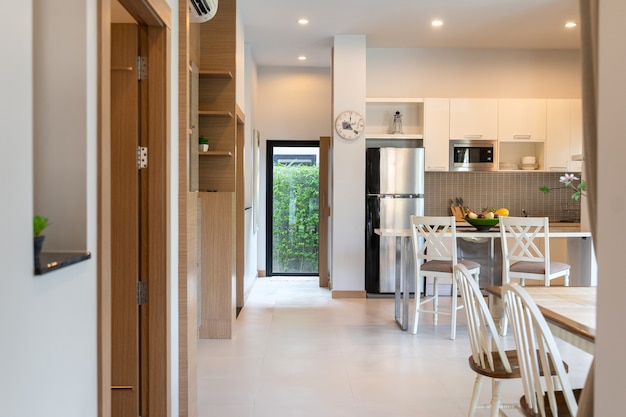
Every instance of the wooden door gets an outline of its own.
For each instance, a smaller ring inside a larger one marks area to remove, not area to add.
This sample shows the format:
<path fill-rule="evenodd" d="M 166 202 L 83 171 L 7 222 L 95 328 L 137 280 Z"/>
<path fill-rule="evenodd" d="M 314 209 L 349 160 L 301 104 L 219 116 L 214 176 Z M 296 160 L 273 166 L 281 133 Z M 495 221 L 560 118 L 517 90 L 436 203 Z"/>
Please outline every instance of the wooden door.
<path fill-rule="evenodd" d="M 320 137 L 319 150 L 320 157 L 319 168 L 319 262 L 318 268 L 319 276 L 319 287 L 329 287 L 329 262 L 330 258 L 329 247 L 329 218 L 330 214 L 329 189 L 329 178 L 331 178 L 329 171 L 330 147 L 330 137 Z"/>
<path fill-rule="evenodd" d="M 112 312 L 112 358 L 111 381 L 112 415 L 118 417 L 136 417 L 140 415 L 141 394 L 140 351 L 140 308 L 137 301 L 137 287 L 140 275 L 140 184 L 136 153 L 139 142 L 139 86 L 137 78 L 136 65 L 138 53 L 139 29 L 137 24 L 113 24 L 111 30 L 111 220 L 111 262 L 112 280 L 111 284 Z"/>

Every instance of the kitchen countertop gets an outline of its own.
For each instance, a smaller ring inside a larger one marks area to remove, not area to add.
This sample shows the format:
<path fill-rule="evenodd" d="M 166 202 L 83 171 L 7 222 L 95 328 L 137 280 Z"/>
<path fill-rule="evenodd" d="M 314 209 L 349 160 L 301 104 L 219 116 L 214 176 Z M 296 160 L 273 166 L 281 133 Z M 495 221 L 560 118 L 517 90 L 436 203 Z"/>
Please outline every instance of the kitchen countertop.
<path fill-rule="evenodd" d="M 581 230 L 580 223 L 549 223 L 550 230 L 549 233 L 551 238 L 574 238 L 578 237 L 583 238 L 591 237 L 591 232 Z M 499 226 L 495 226 L 488 231 L 484 232 L 477 231 L 474 227 L 463 221 L 457 221 L 457 237 L 474 238 L 494 238 L 500 236 Z M 375 229 L 375 233 L 381 236 L 394 237 L 409 237 L 411 234 L 410 228 L 404 229 Z"/>

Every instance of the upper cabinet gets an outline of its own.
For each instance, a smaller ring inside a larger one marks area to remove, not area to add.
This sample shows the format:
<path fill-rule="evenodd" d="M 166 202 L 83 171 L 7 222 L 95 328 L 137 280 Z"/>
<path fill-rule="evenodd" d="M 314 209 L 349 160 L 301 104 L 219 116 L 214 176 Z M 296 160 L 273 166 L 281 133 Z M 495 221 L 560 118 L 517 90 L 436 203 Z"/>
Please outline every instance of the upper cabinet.
<path fill-rule="evenodd" d="M 583 156 L 583 142 L 582 99 L 572 99 L 570 102 L 570 158 L 568 162 L 570 171 L 574 171 L 581 172 L 583 163 L 582 154 Z"/>
<path fill-rule="evenodd" d="M 546 170 L 553 171 L 567 171 L 570 157 L 570 99 L 549 99 L 547 102 L 547 136 L 548 140 L 547 147 Z"/>
<path fill-rule="evenodd" d="M 426 150 L 425 155 L 425 171 L 449 171 L 449 146 L 450 124 L 450 99 L 446 98 L 426 98 L 424 101 L 424 138 L 423 143 Z"/>
<path fill-rule="evenodd" d="M 490 98 L 481 98 L 477 99 L 469 98 L 452 98 L 450 101 L 450 139 L 454 140 L 463 139 L 473 140 L 488 139 L 497 139 L 498 135 L 498 100 Z"/>
<path fill-rule="evenodd" d="M 369 98 L 367 102 L 366 125 L 366 138 L 371 140 L 402 139 L 422 139 L 425 150 L 425 171 L 449 171 L 449 140 L 498 140 L 498 170 L 503 171 L 510 170 L 580 172 L 582 164 L 582 99 L 452 98 L 397 99 Z M 393 134 L 393 116 L 397 111 L 402 115 L 403 134 Z"/>
<path fill-rule="evenodd" d="M 365 132 L 366 138 L 377 139 L 420 139 L 423 137 L 424 121 L 424 106 L 423 99 L 419 98 L 368 98 L 366 103 Z M 402 124 L 401 133 L 394 133 L 394 117 L 398 111 L 401 118 Z"/>
<path fill-rule="evenodd" d="M 546 99 L 499 99 L 498 118 L 498 139 L 501 141 L 545 141 L 546 137 Z"/>
<path fill-rule="evenodd" d="M 518 166 L 514 169 L 531 170 L 546 170 L 545 160 L 546 122 L 546 99 L 506 98 L 498 100 L 498 123 L 499 157 L 500 168 L 503 169 Z"/>
<path fill-rule="evenodd" d="M 582 168 L 582 161 L 572 159 L 578 159 L 582 153 L 582 100 L 578 99 L 547 99 L 547 143 L 546 170 L 555 171 L 565 171 L 580 172 Z"/>

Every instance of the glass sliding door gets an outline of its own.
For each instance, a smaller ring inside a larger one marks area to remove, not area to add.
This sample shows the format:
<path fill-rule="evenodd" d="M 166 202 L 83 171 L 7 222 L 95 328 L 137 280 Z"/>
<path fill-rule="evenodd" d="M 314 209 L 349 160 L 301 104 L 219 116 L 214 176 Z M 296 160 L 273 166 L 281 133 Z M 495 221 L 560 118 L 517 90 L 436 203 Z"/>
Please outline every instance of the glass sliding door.
<path fill-rule="evenodd" d="M 319 261 L 319 141 L 268 141 L 267 164 L 268 169 L 267 182 L 267 256 L 266 263 L 268 276 L 277 275 L 296 275 L 317 276 Z"/>

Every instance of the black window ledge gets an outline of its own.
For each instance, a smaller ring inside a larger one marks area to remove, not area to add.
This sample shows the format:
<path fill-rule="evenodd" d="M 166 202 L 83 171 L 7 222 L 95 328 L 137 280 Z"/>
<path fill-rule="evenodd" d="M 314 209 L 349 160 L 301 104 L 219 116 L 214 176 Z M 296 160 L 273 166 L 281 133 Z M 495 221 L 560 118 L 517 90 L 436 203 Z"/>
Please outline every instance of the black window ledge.
<path fill-rule="evenodd" d="M 72 265 L 89 259 L 91 258 L 91 253 L 87 251 L 81 252 L 42 252 L 40 255 L 39 264 L 35 265 L 34 271 L 35 275 L 40 275 Z"/>

